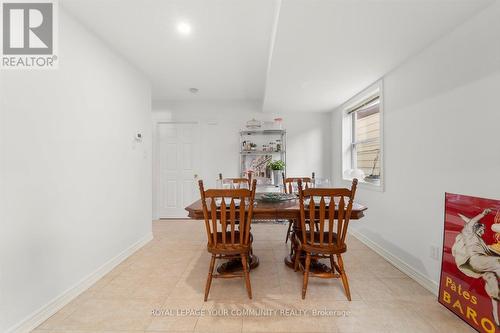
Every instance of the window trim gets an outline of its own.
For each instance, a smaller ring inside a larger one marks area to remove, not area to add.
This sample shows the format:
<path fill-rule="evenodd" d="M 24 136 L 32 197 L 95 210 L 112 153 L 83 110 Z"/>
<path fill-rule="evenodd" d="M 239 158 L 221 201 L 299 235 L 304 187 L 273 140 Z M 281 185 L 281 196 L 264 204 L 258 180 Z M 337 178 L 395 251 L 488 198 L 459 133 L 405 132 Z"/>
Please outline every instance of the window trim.
<path fill-rule="evenodd" d="M 359 184 L 360 188 L 368 189 L 383 192 L 385 188 L 384 145 L 384 106 L 383 81 L 379 80 L 351 98 L 341 107 L 342 121 L 342 149 L 340 177 L 341 181 L 347 186 L 351 183 L 352 179 L 346 178 L 343 172 L 355 164 L 354 145 L 361 143 L 354 141 L 355 120 L 352 113 L 366 105 L 377 95 L 379 96 L 380 130 L 380 153 L 379 157 L 380 179 L 380 184 L 371 183 L 360 179 Z"/>

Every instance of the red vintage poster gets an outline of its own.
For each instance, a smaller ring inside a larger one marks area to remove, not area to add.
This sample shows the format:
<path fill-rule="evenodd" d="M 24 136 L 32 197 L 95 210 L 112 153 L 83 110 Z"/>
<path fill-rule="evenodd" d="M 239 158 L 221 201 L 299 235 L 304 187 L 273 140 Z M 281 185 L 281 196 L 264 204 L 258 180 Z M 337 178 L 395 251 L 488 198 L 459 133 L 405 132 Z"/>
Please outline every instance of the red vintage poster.
<path fill-rule="evenodd" d="M 465 321 L 479 332 L 500 332 L 500 291 L 499 287 L 500 267 L 500 200 L 487 199 L 447 193 L 445 199 L 444 241 L 439 296 L 439 302 Z"/>

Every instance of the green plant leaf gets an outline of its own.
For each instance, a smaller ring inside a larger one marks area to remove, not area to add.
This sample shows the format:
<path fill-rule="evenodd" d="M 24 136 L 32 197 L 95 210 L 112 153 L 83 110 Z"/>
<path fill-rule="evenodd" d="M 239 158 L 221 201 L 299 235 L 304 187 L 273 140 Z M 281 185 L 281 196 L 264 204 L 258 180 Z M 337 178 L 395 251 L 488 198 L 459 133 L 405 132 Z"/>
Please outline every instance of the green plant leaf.
<path fill-rule="evenodd" d="M 273 170 L 284 170 L 285 166 L 285 165 L 284 161 L 280 160 L 276 160 L 268 163 L 268 166 Z"/>

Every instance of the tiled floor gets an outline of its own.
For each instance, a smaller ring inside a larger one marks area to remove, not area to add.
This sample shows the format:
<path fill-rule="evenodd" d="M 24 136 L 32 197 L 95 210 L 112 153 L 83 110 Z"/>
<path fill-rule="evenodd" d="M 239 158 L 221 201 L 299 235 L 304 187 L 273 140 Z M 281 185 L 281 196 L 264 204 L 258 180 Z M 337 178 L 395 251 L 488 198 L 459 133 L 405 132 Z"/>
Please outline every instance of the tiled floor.
<path fill-rule="evenodd" d="M 201 221 L 158 221 L 153 224 L 154 240 L 133 255 L 72 302 L 33 331 L 38 333 L 61 332 L 244 332 L 471 332 L 474 331 L 437 303 L 435 297 L 354 238 L 348 240 L 349 251 L 345 256 L 345 263 L 351 286 L 352 302 L 346 300 L 340 280 L 310 279 L 306 300 L 301 299 L 302 275 L 286 267 L 282 261 L 289 248 L 283 243 L 287 225 L 271 224 L 253 224 L 252 229 L 254 237 L 254 252 L 260 257 L 260 266 L 250 273 L 254 299 L 247 299 L 243 279 L 214 279 L 208 302 L 202 302 L 210 255 L 205 250 L 205 229 Z M 329 309 L 328 315 L 313 315 L 313 311 Z M 257 316 L 258 311 L 268 316 Z M 254 311 L 250 312 L 245 315 L 243 310 Z"/>

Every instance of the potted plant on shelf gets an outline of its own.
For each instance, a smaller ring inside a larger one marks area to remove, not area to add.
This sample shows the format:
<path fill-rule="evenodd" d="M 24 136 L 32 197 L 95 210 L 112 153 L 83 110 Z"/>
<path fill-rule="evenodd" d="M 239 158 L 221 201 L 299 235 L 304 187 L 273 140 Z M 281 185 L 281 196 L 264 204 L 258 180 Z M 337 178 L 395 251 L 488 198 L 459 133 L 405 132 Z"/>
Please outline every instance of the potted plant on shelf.
<path fill-rule="evenodd" d="M 281 174 L 283 171 L 285 167 L 285 165 L 284 161 L 280 160 L 277 160 L 269 162 L 268 166 L 272 171 L 272 177 L 273 183 L 274 185 L 278 185 L 280 184 Z"/>

